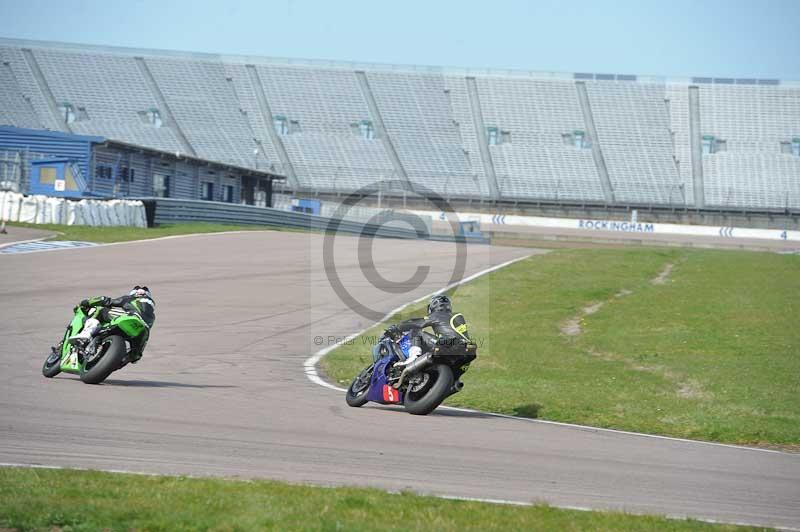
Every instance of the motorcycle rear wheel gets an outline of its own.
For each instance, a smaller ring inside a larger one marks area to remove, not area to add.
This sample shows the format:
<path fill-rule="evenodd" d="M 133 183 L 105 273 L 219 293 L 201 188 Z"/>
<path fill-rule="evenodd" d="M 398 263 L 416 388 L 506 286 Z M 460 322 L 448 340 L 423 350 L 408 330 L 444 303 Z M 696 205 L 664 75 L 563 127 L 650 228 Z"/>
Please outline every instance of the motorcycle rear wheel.
<path fill-rule="evenodd" d="M 450 367 L 444 364 L 436 364 L 424 370 L 431 377 L 436 377 L 432 384 L 419 392 L 408 391 L 405 396 L 404 401 L 404 406 L 407 412 L 416 415 L 427 415 L 437 408 L 447 397 L 454 382 L 454 378 L 453 373 Z"/>
<path fill-rule="evenodd" d="M 102 382 L 114 371 L 120 368 L 127 353 L 125 342 L 121 336 L 113 335 L 102 339 L 97 347 L 98 353 L 95 357 L 91 357 L 86 360 L 81 369 L 80 378 L 84 383 L 91 384 L 98 384 Z"/>

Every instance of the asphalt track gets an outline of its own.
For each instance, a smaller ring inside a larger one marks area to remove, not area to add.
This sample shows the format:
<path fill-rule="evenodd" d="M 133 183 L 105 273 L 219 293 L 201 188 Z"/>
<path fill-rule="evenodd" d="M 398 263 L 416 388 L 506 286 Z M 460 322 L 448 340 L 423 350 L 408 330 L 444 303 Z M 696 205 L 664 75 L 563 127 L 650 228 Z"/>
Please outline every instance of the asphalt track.
<path fill-rule="evenodd" d="M 0 295 L 3 315 L 0 321 L 0 462 L 109 469 L 152 473 L 260 477 L 326 485 L 357 485 L 461 497 L 528 502 L 543 501 L 562 506 L 602 508 L 800 529 L 800 455 L 674 440 L 446 410 L 421 418 L 387 407 L 348 408 L 341 393 L 314 384 L 305 377 L 302 361 L 328 343 L 327 337 L 344 337 L 371 324 L 350 310 L 332 290 L 326 276 L 321 235 L 274 232 L 200 236 L 0 257 Z M 60 337 L 73 305 L 83 297 L 101 292 L 116 296 L 135 283 L 145 283 L 155 290 L 159 318 L 143 362 L 122 370 L 100 386 L 83 385 L 74 375 L 45 380 L 39 372 L 48 347 Z M 449 283 L 453 260 L 453 244 L 375 240 L 376 271 L 393 282 L 409 278 L 420 263 L 432 266 L 426 282 L 413 290 L 389 292 L 370 285 L 358 265 L 355 237 L 336 239 L 336 271 L 359 300 L 384 312 Z M 475 245 L 468 248 L 466 275 L 531 251 Z"/>

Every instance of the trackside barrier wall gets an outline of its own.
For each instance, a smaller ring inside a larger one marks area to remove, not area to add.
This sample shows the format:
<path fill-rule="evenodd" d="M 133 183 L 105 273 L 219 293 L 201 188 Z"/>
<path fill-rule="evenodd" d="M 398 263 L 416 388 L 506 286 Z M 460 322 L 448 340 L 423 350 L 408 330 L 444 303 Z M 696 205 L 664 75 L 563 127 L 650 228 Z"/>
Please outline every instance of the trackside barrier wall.
<path fill-rule="evenodd" d="M 320 202 L 320 211 L 319 215 L 326 217 L 335 217 L 338 213 L 342 213 L 340 217 L 344 219 L 363 222 L 378 223 L 382 223 L 386 218 L 386 213 L 392 212 L 394 218 L 398 219 L 403 217 L 402 211 L 396 211 L 393 209 L 389 209 L 356 205 L 342 208 L 342 203 L 337 201 L 315 200 Z M 292 212 L 292 196 L 283 194 L 273 194 L 273 206 L 275 209 Z M 424 224 L 426 232 L 430 234 L 434 233 L 432 216 L 416 216 L 415 225 Z M 389 221 L 388 224 L 398 225 L 398 221 Z"/>
<path fill-rule="evenodd" d="M 0 191 L 0 220 L 7 221 L 40 224 L 52 224 L 102 226 L 124 226 L 147 227 L 147 221 L 142 201 L 120 200 L 103 200 L 87 199 L 76 201 L 63 198 L 57 198 L 39 195 L 26 196 L 15 192 Z"/>
<path fill-rule="evenodd" d="M 193 221 L 232 224 L 248 224 L 324 231 L 334 229 L 339 232 L 369 236 L 408 239 L 424 239 L 446 241 L 458 240 L 473 243 L 487 243 L 489 239 L 447 235 L 431 235 L 427 229 L 419 233 L 410 227 L 398 227 L 396 222 L 389 219 L 402 219 L 405 215 L 399 213 L 396 217 L 387 214 L 388 218 L 381 223 L 370 223 L 349 219 L 340 219 L 297 212 L 291 212 L 272 208 L 216 202 L 167 198 L 143 198 L 148 214 L 149 225 Z"/>
<path fill-rule="evenodd" d="M 653 234 L 665 234 L 756 239 L 800 241 L 800 231 L 779 229 L 761 229 L 725 226 L 706 226 L 596 219 L 547 218 L 542 217 L 478 213 L 470 212 L 459 212 L 458 216 L 463 221 L 478 220 L 485 229 L 500 228 L 507 226 L 520 226 L 584 230 L 588 233 L 599 231 L 635 233 L 645 236 Z M 414 210 L 409 212 L 419 215 L 443 219 L 444 213 Z"/>

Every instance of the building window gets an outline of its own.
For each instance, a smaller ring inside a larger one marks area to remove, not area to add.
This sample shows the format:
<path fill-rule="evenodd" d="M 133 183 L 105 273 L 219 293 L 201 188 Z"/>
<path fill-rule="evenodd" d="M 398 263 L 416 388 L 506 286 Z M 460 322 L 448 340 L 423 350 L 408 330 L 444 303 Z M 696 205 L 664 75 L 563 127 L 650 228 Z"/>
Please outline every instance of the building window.
<path fill-rule="evenodd" d="M 368 140 L 373 140 L 375 137 L 374 127 L 372 122 L 368 120 L 362 120 L 359 124 L 359 132 L 361 137 Z"/>
<path fill-rule="evenodd" d="M 719 152 L 727 151 L 727 140 L 717 138 L 711 135 L 704 135 L 702 138 L 702 154 L 707 155 L 713 154 Z"/>
<path fill-rule="evenodd" d="M 487 141 L 488 145 L 493 146 L 499 144 L 499 133 L 498 128 L 494 127 L 487 127 Z"/>
<path fill-rule="evenodd" d="M 570 133 L 565 133 L 561 135 L 563 144 L 569 146 L 580 149 L 586 149 L 591 148 L 591 143 L 586 133 L 581 130 L 576 130 Z"/>
<path fill-rule="evenodd" d="M 155 108 L 150 108 L 149 110 L 137 112 L 142 122 L 145 124 L 158 128 L 162 127 L 163 123 L 159 110 Z"/>
<path fill-rule="evenodd" d="M 39 169 L 39 184 L 55 184 L 57 177 L 57 170 L 55 167 L 41 166 Z"/>
<path fill-rule="evenodd" d="M 233 203 L 234 199 L 234 186 L 232 185 L 225 185 L 224 188 L 224 195 L 223 199 L 224 201 L 229 203 Z"/>
<path fill-rule="evenodd" d="M 792 153 L 796 156 L 800 157 L 800 137 L 794 137 L 792 141 Z"/>
<path fill-rule="evenodd" d="M 702 153 L 705 155 L 709 155 L 713 153 L 714 143 L 714 137 L 709 135 L 704 135 L 702 139 Z"/>
<path fill-rule="evenodd" d="M 214 183 L 210 182 L 203 182 L 201 185 L 201 200 L 212 201 L 214 200 Z"/>
<path fill-rule="evenodd" d="M 61 116 L 66 124 L 70 124 L 76 121 L 76 115 L 74 107 L 69 102 L 63 102 L 58 105 L 58 109 Z"/>
<path fill-rule="evenodd" d="M 501 144 L 510 144 L 511 142 L 511 132 L 509 131 L 501 131 L 500 140 Z"/>
<path fill-rule="evenodd" d="M 163 123 L 158 109 L 150 109 L 147 113 L 148 120 L 150 124 L 157 128 L 161 127 Z"/>
<path fill-rule="evenodd" d="M 585 132 L 578 130 L 573 132 L 574 147 L 579 148 L 585 148 Z"/>
<path fill-rule="evenodd" d="M 97 165 L 95 169 L 95 176 L 100 179 L 112 179 L 112 175 L 113 171 L 112 167 L 108 165 Z"/>
<path fill-rule="evenodd" d="M 153 179 L 153 192 L 156 197 L 170 197 L 170 176 L 161 174 L 154 174 Z"/>
<path fill-rule="evenodd" d="M 126 182 L 134 182 L 135 174 L 135 169 L 126 167 L 122 167 L 120 170 L 121 181 Z"/>
<path fill-rule="evenodd" d="M 276 115 L 273 120 L 275 129 L 278 134 L 284 136 L 289 134 L 288 121 L 285 116 Z"/>

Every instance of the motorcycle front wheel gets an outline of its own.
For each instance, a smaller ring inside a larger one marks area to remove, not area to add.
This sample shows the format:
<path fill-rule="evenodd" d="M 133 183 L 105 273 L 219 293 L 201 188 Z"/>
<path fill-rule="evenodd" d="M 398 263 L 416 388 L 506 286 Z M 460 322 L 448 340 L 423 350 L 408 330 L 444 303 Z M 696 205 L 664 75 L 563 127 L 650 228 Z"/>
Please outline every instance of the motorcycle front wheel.
<path fill-rule="evenodd" d="M 44 377 L 50 378 L 54 377 L 61 372 L 60 365 L 61 367 L 61 356 L 60 352 L 51 352 L 46 359 L 43 365 L 42 369 L 42 373 Z"/>
<path fill-rule="evenodd" d="M 346 401 L 349 406 L 354 407 L 360 407 L 368 402 L 367 397 L 374 367 L 374 364 L 361 371 L 357 377 L 353 380 L 346 393 Z"/>

